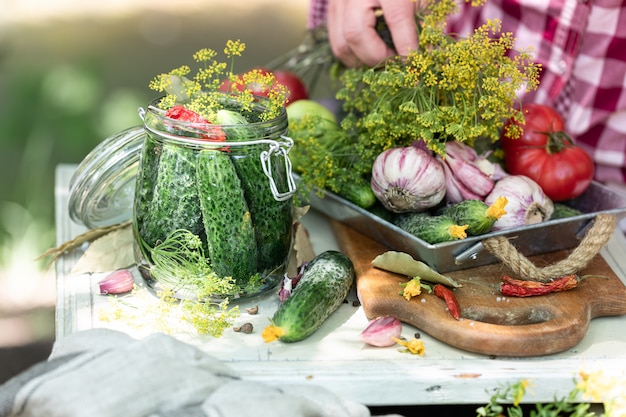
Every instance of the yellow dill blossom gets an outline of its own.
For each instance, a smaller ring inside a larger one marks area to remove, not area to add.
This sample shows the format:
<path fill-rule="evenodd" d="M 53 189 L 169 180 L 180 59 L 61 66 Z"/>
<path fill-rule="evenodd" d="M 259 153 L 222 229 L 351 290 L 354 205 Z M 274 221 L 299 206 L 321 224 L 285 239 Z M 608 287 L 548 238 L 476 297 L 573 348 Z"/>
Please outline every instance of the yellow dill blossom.
<path fill-rule="evenodd" d="M 233 40 L 228 40 L 226 44 L 226 46 L 224 50 L 225 55 L 230 58 L 236 56 L 242 56 L 242 54 L 245 50 L 246 46 L 245 43 L 241 42 L 240 40 L 232 41 Z"/>
<path fill-rule="evenodd" d="M 402 294 L 406 300 L 411 300 L 411 298 L 417 296 L 421 294 L 421 281 L 420 277 L 415 277 L 403 285 L 404 287 Z"/>
<path fill-rule="evenodd" d="M 467 223 L 466 225 L 453 225 L 449 227 L 449 232 L 450 236 L 455 238 L 458 239 L 465 239 L 467 236 L 466 230 L 468 227 Z"/>
<path fill-rule="evenodd" d="M 626 416 L 626 395 L 623 394 L 626 392 L 626 376 L 622 374 L 621 377 L 613 376 L 608 376 L 601 371 L 590 372 L 580 372 L 580 378 L 575 388 L 584 394 L 584 396 L 594 402 L 602 402 L 604 406 L 604 412 L 607 417 L 622 417 Z"/>
<path fill-rule="evenodd" d="M 212 49 L 207 48 L 203 48 L 194 53 L 193 55 L 193 59 L 197 62 L 207 62 L 216 57 L 217 55 L 216 51 Z"/>
<path fill-rule="evenodd" d="M 489 206 L 486 212 L 486 216 L 493 219 L 499 219 L 506 214 L 505 207 L 508 203 L 508 199 L 504 196 L 499 196 L 493 204 Z"/>
<path fill-rule="evenodd" d="M 215 122 L 217 112 L 225 107 L 224 100 L 224 93 L 219 90 L 225 80 L 245 85 L 255 84 L 272 86 L 276 85 L 273 73 L 269 72 L 265 73 L 258 71 L 250 73 L 246 73 L 245 77 L 240 77 L 234 73 L 234 58 L 242 55 L 246 45 L 239 40 L 235 41 L 228 40 L 223 52 L 230 61 L 230 68 L 227 63 L 218 61 L 218 54 L 215 50 L 208 48 L 201 49 L 193 54 L 193 60 L 201 65 L 194 76 L 190 76 L 192 71 L 189 66 L 184 65 L 172 70 L 168 73 L 158 75 L 148 84 L 152 90 L 166 94 L 159 103 L 159 107 L 166 110 L 177 104 L 181 104 L 197 113 L 205 119 L 211 122 Z M 282 86 L 271 89 L 267 102 L 259 116 L 260 121 L 270 120 L 278 116 L 283 109 L 288 90 Z M 249 111 L 255 100 L 250 90 L 234 88 L 230 91 L 229 99 L 244 112 Z"/>
<path fill-rule="evenodd" d="M 173 290 L 167 289 L 158 292 L 157 299 L 146 287 L 142 286 L 133 290 L 131 294 L 123 297 L 108 297 L 109 304 L 98 309 L 98 319 L 103 322 L 113 322 L 141 330 L 148 330 L 152 332 L 161 332 L 171 335 L 183 333 L 209 335 L 217 338 L 221 337 L 226 329 L 232 326 L 234 321 L 240 314 L 238 306 L 229 307 L 227 300 L 217 304 L 192 300 L 182 300 L 176 298 Z"/>
<path fill-rule="evenodd" d="M 424 357 L 425 351 L 425 347 L 423 341 L 418 339 L 414 338 L 410 340 L 404 340 L 396 338 L 392 338 L 395 342 L 406 348 L 404 351 L 412 354 L 416 354 Z"/>

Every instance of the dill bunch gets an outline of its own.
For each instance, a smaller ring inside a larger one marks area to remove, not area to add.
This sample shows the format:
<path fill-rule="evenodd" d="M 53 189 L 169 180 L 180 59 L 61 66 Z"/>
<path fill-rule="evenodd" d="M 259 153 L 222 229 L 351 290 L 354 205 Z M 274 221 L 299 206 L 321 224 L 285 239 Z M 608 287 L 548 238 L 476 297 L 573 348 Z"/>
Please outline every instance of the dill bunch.
<path fill-rule="evenodd" d="M 326 190 L 345 196 L 347 188 L 361 183 L 365 187 L 370 188 L 369 182 L 365 181 L 359 170 L 353 169 L 358 161 L 352 145 L 352 139 L 344 129 L 329 129 L 319 115 L 307 115 L 299 120 L 290 120 L 290 136 L 294 141 L 294 146 L 290 153 L 290 160 L 301 178 L 300 189 L 305 195 L 314 190 L 321 198 Z"/>
<path fill-rule="evenodd" d="M 234 66 L 236 57 L 242 56 L 246 46 L 244 42 L 228 40 L 223 52 L 228 62 L 218 60 L 218 52 L 210 48 L 203 48 L 193 54 L 193 59 L 199 66 L 196 73 L 192 75 L 192 69 L 187 65 L 183 65 L 166 73 L 159 74 L 150 81 L 149 88 L 164 95 L 159 104 L 160 108 L 166 110 L 176 105 L 182 105 L 198 114 L 211 123 L 217 123 L 217 111 L 225 108 L 224 101 L 225 93 L 236 104 L 241 112 L 250 111 L 258 100 L 246 86 L 253 84 L 272 86 L 267 93 L 267 98 L 264 102 L 265 108 L 259 115 L 260 121 L 266 121 L 277 117 L 282 110 L 288 91 L 283 85 L 276 83 L 273 73 L 255 69 L 240 75 L 234 72 Z M 229 87 L 227 92 L 221 91 L 225 81 Z"/>
<path fill-rule="evenodd" d="M 478 28 L 467 38 L 446 34 L 446 18 L 458 10 L 454 0 L 429 1 L 416 15 L 416 30 L 419 36 L 419 48 L 405 57 L 397 56 L 386 60 L 376 67 L 334 68 L 333 73 L 338 85 L 336 96 L 342 103 L 345 115 L 340 124 L 345 134 L 336 138 L 341 143 L 334 143 L 338 161 L 327 162 L 324 170 L 303 175 L 302 183 L 339 187 L 336 183 L 347 176 L 346 184 L 352 181 L 355 173 L 365 178 L 369 178 L 374 160 L 383 151 L 393 147 L 408 146 L 417 141 L 423 140 L 429 149 L 440 155 L 445 155 L 445 142 L 455 140 L 473 146 L 478 139 L 494 142 L 499 139 L 501 130 L 507 118 L 523 121 L 523 114 L 516 108 L 517 93 L 520 89 L 533 90 L 538 87 L 540 66 L 532 61 L 531 49 L 514 51 L 515 39 L 511 33 L 501 33 L 501 21 L 493 20 Z M 309 167 L 330 153 L 320 149 L 316 152 L 308 151 Z M 509 135 L 518 136 L 520 131 L 511 131 Z M 300 144 L 296 141 L 295 152 Z"/>

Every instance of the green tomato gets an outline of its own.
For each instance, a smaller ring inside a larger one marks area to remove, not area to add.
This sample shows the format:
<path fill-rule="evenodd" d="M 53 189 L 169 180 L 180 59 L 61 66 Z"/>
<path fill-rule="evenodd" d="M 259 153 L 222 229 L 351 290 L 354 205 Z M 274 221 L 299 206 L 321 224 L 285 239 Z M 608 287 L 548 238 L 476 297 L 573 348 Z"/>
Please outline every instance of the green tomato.
<path fill-rule="evenodd" d="M 307 115 L 320 117 L 325 122 L 327 130 L 336 129 L 339 127 L 336 116 L 324 105 L 316 101 L 308 99 L 300 99 L 289 104 L 286 108 L 288 119 L 290 123 L 300 120 Z"/>

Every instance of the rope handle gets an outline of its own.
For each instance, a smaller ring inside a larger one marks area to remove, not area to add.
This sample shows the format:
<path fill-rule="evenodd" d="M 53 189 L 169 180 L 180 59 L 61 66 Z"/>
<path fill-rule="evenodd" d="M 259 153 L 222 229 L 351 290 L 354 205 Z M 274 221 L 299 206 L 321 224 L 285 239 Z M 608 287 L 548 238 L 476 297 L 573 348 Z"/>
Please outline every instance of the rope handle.
<path fill-rule="evenodd" d="M 593 224 L 579 244 L 566 258 L 546 267 L 537 267 L 513 246 L 506 237 L 500 236 L 486 239 L 482 241 L 484 247 L 522 279 L 543 282 L 548 282 L 556 278 L 576 273 L 585 268 L 588 264 L 600 251 L 610 238 L 615 229 L 616 219 L 613 214 L 597 214 Z"/>

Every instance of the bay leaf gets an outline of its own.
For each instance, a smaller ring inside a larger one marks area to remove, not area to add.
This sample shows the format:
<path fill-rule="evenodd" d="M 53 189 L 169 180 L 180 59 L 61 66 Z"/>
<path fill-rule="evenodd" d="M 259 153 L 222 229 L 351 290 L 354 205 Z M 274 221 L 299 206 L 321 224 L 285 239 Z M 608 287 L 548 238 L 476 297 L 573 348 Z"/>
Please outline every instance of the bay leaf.
<path fill-rule="evenodd" d="M 423 262 L 416 260 L 410 255 L 404 252 L 388 251 L 379 255 L 372 261 L 372 265 L 377 268 L 407 276 L 413 278 L 419 276 L 422 280 L 454 287 L 462 286 L 450 277 L 441 274 L 431 268 Z"/>
<path fill-rule="evenodd" d="M 134 241 L 134 237 L 131 225 L 115 230 L 91 242 L 89 246 L 85 252 L 73 267 L 71 273 L 75 274 L 105 272 L 112 271 L 117 269 L 126 268 L 135 264 L 135 260 L 133 247 Z"/>

